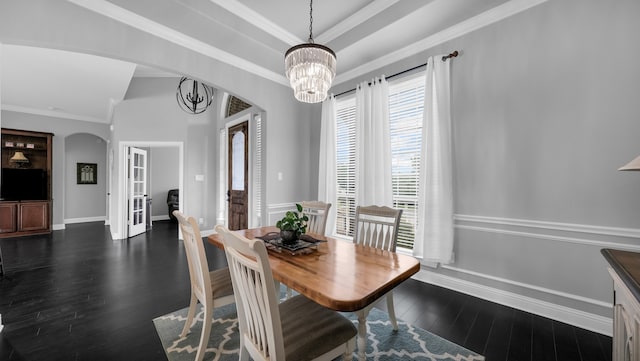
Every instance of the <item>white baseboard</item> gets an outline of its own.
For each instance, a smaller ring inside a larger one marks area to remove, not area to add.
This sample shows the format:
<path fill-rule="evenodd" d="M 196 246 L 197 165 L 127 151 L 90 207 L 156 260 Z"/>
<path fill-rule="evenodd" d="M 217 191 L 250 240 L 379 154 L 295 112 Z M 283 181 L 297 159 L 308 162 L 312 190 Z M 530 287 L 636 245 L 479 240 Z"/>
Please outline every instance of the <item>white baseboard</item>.
<path fill-rule="evenodd" d="M 555 290 L 526 283 L 515 281 L 501 277 L 497 277 L 486 274 L 446 265 L 439 265 L 444 269 L 466 274 L 484 279 L 498 282 L 502 284 L 509 284 L 518 287 L 528 289 L 534 291 L 580 302 L 593 305 L 604 308 L 613 308 L 610 303 L 569 293 Z"/>
<path fill-rule="evenodd" d="M 66 228 L 65 224 L 53 224 L 52 226 L 52 230 L 54 231 L 58 230 L 62 230 L 66 229 Z"/>
<path fill-rule="evenodd" d="M 103 222 L 106 220 L 106 216 L 96 216 L 98 217 L 94 217 L 74 218 L 64 219 L 64 223 L 67 224 L 81 223 L 92 222 L 99 222 L 97 221 Z"/>
<path fill-rule="evenodd" d="M 168 220 L 171 218 L 167 215 L 160 215 L 158 216 L 151 216 L 151 221 L 157 221 Z"/>
<path fill-rule="evenodd" d="M 585 329 L 609 336 L 612 336 L 613 324 L 612 318 L 606 317 L 559 305 L 491 287 L 486 286 L 460 279 L 426 270 L 422 270 L 412 277 L 412 278 L 490 301 L 569 324 Z"/>

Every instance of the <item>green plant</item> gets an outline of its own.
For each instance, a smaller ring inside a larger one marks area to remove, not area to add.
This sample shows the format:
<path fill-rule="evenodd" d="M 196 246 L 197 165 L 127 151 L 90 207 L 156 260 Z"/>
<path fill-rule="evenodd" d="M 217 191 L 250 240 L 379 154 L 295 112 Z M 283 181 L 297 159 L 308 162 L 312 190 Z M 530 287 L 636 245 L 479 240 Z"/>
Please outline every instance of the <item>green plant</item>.
<path fill-rule="evenodd" d="M 295 231 L 297 236 L 299 236 L 305 233 L 307 226 L 308 216 L 302 212 L 303 208 L 300 204 L 296 204 L 297 211 L 287 211 L 285 215 L 282 219 L 277 222 L 276 227 L 283 231 Z"/>

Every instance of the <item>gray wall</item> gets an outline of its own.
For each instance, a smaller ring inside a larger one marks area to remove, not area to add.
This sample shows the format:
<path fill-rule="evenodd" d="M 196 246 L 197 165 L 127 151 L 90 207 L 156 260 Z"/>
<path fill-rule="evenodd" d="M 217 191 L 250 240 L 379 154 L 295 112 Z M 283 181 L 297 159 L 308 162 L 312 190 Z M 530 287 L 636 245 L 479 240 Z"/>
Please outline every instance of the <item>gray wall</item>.
<path fill-rule="evenodd" d="M 167 204 L 166 202 L 168 190 L 178 188 L 179 182 L 178 166 L 179 164 L 179 153 L 177 147 L 151 147 L 149 157 L 150 162 L 149 166 L 150 176 L 150 191 L 148 192 L 152 198 L 152 220 L 161 219 L 169 219 Z"/>
<path fill-rule="evenodd" d="M 65 223 L 72 222 L 106 220 L 106 201 L 107 195 L 106 178 L 106 141 L 94 135 L 84 133 L 82 134 L 73 134 L 65 138 L 65 150 L 66 154 L 65 175 Z M 77 184 L 77 163 L 97 163 L 97 184 Z"/>
<path fill-rule="evenodd" d="M 640 53 L 636 38 L 640 31 L 640 4 L 637 0 L 603 1 L 558 0 L 546 2 L 521 13 L 364 76 L 361 81 L 380 74 L 391 74 L 424 63 L 428 56 L 459 50 L 462 55 L 452 61 L 452 115 L 454 134 L 455 209 L 456 219 L 455 263 L 444 269 L 426 269 L 425 279 L 557 318 L 562 318 L 610 334 L 612 291 L 604 260 L 598 251 L 605 246 L 639 251 L 640 175 L 615 170 L 639 154 L 640 72 L 636 60 Z M 359 79 L 333 88 L 336 93 L 353 87 Z M 320 120 L 319 110 L 313 117 Z"/>

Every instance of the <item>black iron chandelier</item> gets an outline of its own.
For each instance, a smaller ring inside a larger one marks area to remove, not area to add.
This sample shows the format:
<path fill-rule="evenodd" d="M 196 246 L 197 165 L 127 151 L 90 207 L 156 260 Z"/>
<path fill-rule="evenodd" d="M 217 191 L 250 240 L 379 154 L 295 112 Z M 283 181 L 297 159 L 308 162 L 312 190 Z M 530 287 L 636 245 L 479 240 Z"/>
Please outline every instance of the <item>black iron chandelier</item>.
<path fill-rule="evenodd" d="M 190 114 L 199 114 L 204 112 L 211 105 L 214 93 L 213 88 L 203 83 L 186 77 L 182 77 L 177 88 L 176 97 L 178 103 L 181 109 Z"/>

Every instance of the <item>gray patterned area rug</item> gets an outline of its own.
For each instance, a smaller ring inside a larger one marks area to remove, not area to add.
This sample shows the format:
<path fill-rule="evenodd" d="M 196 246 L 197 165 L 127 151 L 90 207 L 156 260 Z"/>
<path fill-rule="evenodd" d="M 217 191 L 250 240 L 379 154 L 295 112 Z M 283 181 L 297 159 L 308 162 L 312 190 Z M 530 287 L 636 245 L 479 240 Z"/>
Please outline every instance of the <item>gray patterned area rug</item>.
<path fill-rule="evenodd" d="M 386 312 L 373 308 L 368 316 L 368 335 L 366 355 L 368 361 L 413 360 L 448 361 L 483 361 L 484 357 L 422 329 L 398 320 L 399 331 L 394 333 Z M 178 337 L 185 322 L 188 308 L 184 309 L 153 319 L 155 327 L 163 345 L 169 361 L 179 361 L 194 360 L 201 330 L 203 314 L 202 307 L 196 316 L 197 324 L 193 326 L 190 333 L 184 338 Z M 208 361 L 212 360 L 216 361 L 237 360 L 238 356 L 239 341 L 237 329 L 237 318 L 235 305 L 231 304 L 214 310 L 214 316 L 210 338 L 204 358 Z M 357 319 L 354 313 L 344 313 L 347 317 L 357 324 Z"/>

